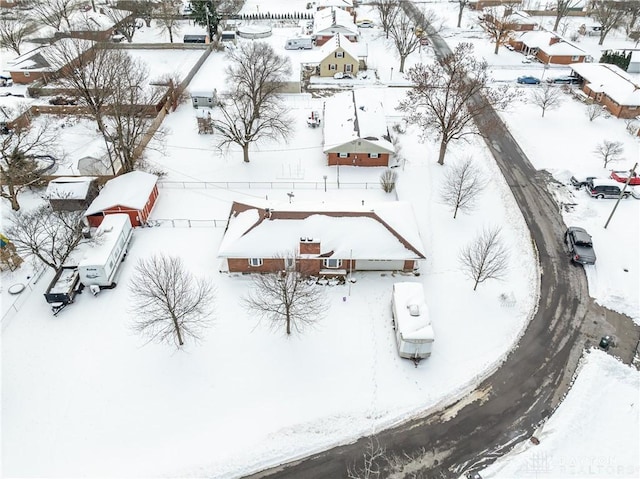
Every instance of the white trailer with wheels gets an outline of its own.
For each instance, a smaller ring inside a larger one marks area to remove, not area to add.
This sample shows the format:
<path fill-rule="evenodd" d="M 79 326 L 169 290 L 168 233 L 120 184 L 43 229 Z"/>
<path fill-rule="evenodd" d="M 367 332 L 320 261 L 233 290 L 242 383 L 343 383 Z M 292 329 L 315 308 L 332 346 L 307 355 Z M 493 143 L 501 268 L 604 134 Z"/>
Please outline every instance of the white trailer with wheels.
<path fill-rule="evenodd" d="M 129 215 L 119 213 L 106 215 L 93 237 L 94 241 L 86 248 L 84 256 L 79 262 L 78 267 L 81 283 L 95 294 L 102 288 L 112 288 L 116 286 L 114 279 L 117 271 L 127 252 L 127 248 L 131 239 L 133 231 Z"/>
<path fill-rule="evenodd" d="M 393 284 L 392 308 L 398 352 L 401 357 L 411 359 L 417 362 L 422 359 L 427 358 L 431 355 L 434 338 L 434 331 L 430 320 L 428 308 L 425 301 L 423 287 L 421 283 L 402 282 Z"/>

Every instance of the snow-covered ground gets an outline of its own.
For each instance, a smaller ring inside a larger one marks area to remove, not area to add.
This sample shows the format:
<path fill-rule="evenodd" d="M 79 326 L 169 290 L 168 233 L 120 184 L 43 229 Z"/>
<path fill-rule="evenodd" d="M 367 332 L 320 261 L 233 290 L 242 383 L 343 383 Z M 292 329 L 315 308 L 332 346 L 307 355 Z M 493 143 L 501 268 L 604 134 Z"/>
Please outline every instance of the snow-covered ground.
<path fill-rule="evenodd" d="M 476 210 L 455 219 L 438 197 L 445 168 L 438 167 L 436 142 L 419 143 L 414 127 L 399 135 L 402 150 L 397 197 L 412 202 L 427 255 L 419 277 L 359 272 L 353 285 L 324 287 L 330 304 L 326 319 L 300 337 L 285 338 L 257 322 L 239 305 L 251 282 L 246 276 L 218 274 L 217 250 L 223 227 L 157 227 L 137 230 L 116 288 L 94 297 L 85 293 L 54 319 L 42 295 L 53 273 L 48 271 L 34 283 L 30 267 L 2 276 L 2 469 L 5 476 L 77 477 L 82 476 L 183 476 L 234 477 L 358 437 L 443 404 L 472 387 L 480 377 L 490 372 L 513 346 L 535 304 L 537 273 L 526 227 L 495 164 L 480 141 L 450 146 L 446 164 L 466 158 L 470 151 L 490 183 L 478 199 Z M 153 219 L 225 219 L 231 202 L 266 198 L 275 203 L 288 201 L 287 192 L 294 192 L 293 201 L 392 201 L 395 197 L 361 185 L 377 185 L 381 169 L 339 167 L 341 189 L 337 189 L 337 169 L 327 166 L 322 153 L 322 130 L 305 127 L 310 110 L 321 110 L 323 100 L 306 95 L 287 97 L 295 129 L 289 144 L 261 143 L 251 150 L 251 164 L 243 163 L 240 150 L 217 151 L 212 135 L 197 135 L 196 116 L 206 113 L 184 103 L 163 122 L 169 133 L 165 154 L 147 152 L 147 161 L 166 172 L 172 187 L 162 187 Z M 192 272 L 207 277 L 216 286 L 215 321 L 200 341 L 177 353 L 163 345 L 147 345 L 131 331 L 128 283 L 137 260 L 161 251 L 180 256 Z M 562 108 L 540 117 L 540 110 L 523 100 L 503 116 L 534 165 L 551 171 L 561 183 L 573 174 L 607 173 L 590 152 L 598 141 L 613 138 L 623 141 L 630 157 L 615 168 L 630 168 L 638 141 L 624 132 L 624 122 L 610 118 L 587 120 L 583 105 L 567 97 Z M 586 226 L 596 242 L 598 265 L 587 269 L 591 294 L 603 304 L 638 318 L 638 200 L 623 201 L 608 229 L 601 228 L 613 202 L 594 200 L 561 185 L 557 193 L 563 203 L 576 203 L 572 211 L 564 213 L 567 223 Z M 418 367 L 397 357 L 391 327 L 390 302 L 392 282 L 406 280 L 422 283 L 431 310 L 436 338 L 434 355 Z M 502 237 L 510 249 L 510 267 L 504 281 L 486 282 L 475 292 L 457 262 L 458 251 L 484 226 L 502 225 Z M 402 120 L 394 108 L 404 89 L 383 87 L 399 80 L 398 61 L 376 28 L 363 32 L 369 41 L 369 59 L 378 71 L 380 93 L 390 126 Z M 224 87 L 224 54 L 213 52 L 189 87 L 195 90 Z M 504 48 L 497 57 L 507 59 L 495 71 L 510 72 L 500 79 L 511 81 L 528 68 Z M 630 439 L 637 421 L 615 422 L 615 433 Z M 270 0 L 271 11 L 290 11 L 301 0 Z M 246 182 L 291 181 L 291 188 L 250 186 Z M 450 33 L 447 41 L 470 40 L 481 50 L 486 40 Z M 433 59 L 429 48 L 409 57 L 407 65 Z M 29 285 L 15 300 L 6 289 L 18 281 Z M 607 414 L 605 401 L 594 402 L 592 418 Z M 230 182 L 228 187 L 195 188 L 201 181 Z M 316 182 L 316 190 L 295 189 L 294 181 Z M 257 10 L 258 0 L 246 0 L 245 11 Z M 436 5 L 451 17 L 455 4 Z M 83 150 L 81 141 L 67 144 L 70 151 Z M 632 454 L 625 454 L 625 464 L 634 464 Z M 274 47 L 283 43 L 276 30 Z M 27 205 L 40 199 L 24 197 Z"/>
<path fill-rule="evenodd" d="M 602 351 L 592 350 L 586 353 L 579 368 L 579 374 L 567 396 L 547 422 L 534 435 L 540 442 L 537 446 L 529 441 L 520 444 L 511 452 L 480 473 L 484 479 L 534 478 L 538 479 L 599 478 L 603 479 L 622 478 L 636 478 L 640 476 L 640 406 L 637 393 L 640 389 L 640 374 L 636 369 L 622 364 Z"/>

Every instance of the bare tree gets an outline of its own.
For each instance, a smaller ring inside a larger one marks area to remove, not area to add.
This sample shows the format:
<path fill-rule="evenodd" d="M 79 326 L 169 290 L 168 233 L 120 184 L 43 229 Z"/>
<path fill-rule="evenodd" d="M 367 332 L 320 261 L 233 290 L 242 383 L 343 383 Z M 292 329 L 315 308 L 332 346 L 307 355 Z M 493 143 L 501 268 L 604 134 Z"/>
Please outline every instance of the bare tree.
<path fill-rule="evenodd" d="M 220 115 L 213 119 L 213 127 L 220 134 L 219 148 L 227 147 L 231 144 L 236 144 L 242 148 L 244 162 L 249 162 L 249 144 L 262 139 L 288 139 L 291 123 L 287 111 L 280 98 L 283 83 L 289 77 L 291 70 L 289 59 L 276 53 L 271 46 L 263 42 L 244 42 L 227 54 L 231 64 L 226 69 L 227 80 L 230 90 L 227 95 L 221 96 Z"/>
<path fill-rule="evenodd" d="M 403 10 L 399 10 L 396 14 L 388 32 L 395 46 L 400 58 L 400 64 L 399 71 L 404 73 L 404 67 L 406 59 L 409 55 L 417 50 L 421 44 L 421 35 L 422 27 L 416 27 L 414 20 L 407 15 Z M 437 21 L 437 17 L 433 11 L 424 11 L 421 16 L 422 20 L 427 22 L 431 27 L 431 31 L 435 33 L 439 29 L 435 25 Z"/>
<path fill-rule="evenodd" d="M 498 54 L 500 46 L 507 43 L 510 35 L 515 29 L 516 25 L 511 18 L 512 10 L 508 8 L 501 8 L 494 7 L 485 9 L 483 14 L 479 21 L 481 26 L 487 33 L 491 41 L 495 43 L 494 54 Z"/>
<path fill-rule="evenodd" d="M 84 216 L 84 211 L 53 211 L 49 205 L 42 205 L 29 211 L 21 211 L 14 214 L 6 232 L 15 246 L 18 253 L 24 256 L 32 255 L 47 266 L 55 270 L 62 266 L 76 246 L 83 240 L 81 220 Z"/>
<path fill-rule="evenodd" d="M 74 91 L 83 105 L 87 107 L 103 137 L 108 154 L 112 173 L 116 174 L 121 168 L 125 171 L 133 170 L 137 148 L 151 123 L 149 106 L 155 106 L 162 96 L 159 88 L 145 87 L 148 82 L 148 71 L 140 61 L 135 61 L 123 50 L 98 47 L 88 40 L 76 39 L 65 39 L 52 45 L 48 58 L 53 65 L 59 65 L 63 72 L 58 80 L 63 87 Z"/>
<path fill-rule="evenodd" d="M 472 43 L 459 43 L 453 53 L 443 58 L 441 63 L 420 64 L 410 68 L 406 76 L 414 86 L 400 103 L 398 109 L 405 113 L 405 118 L 408 123 L 417 125 L 423 130 L 422 138 L 426 140 L 428 132 L 435 132 L 439 135 L 440 145 L 438 163 L 443 165 L 447 147 L 451 141 L 465 139 L 468 135 L 479 134 L 474 122 L 482 118 L 487 128 L 491 127 L 485 113 L 504 108 L 515 98 L 516 93 L 506 86 L 488 88 L 489 78 L 487 61 L 475 59 Z"/>
<path fill-rule="evenodd" d="M 384 31 L 387 39 L 389 35 L 391 27 L 394 23 L 398 14 L 402 12 L 400 1 L 402 0 L 375 0 L 372 5 L 378 13 L 378 14 L 383 31 Z"/>
<path fill-rule="evenodd" d="M 300 260 L 291 255 L 296 266 L 292 269 L 287 269 L 270 273 L 258 274 L 253 275 L 253 288 L 243 299 L 246 309 L 255 314 L 261 319 L 269 321 L 272 329 L 277 329 L 282 323 L 285 327 L 286 333 L 289 336 L 294 328 L 298 333 L 318 321 L 324 316 L 327 306 L 323 290 L 313 282 L 309 281 L 307 275 L 299 269 Z"/>
<path fill-rule="evenodd" d="M 381 173 L 380 179 L 380 183 L 382 188 L 386 193 L 390 193 L 394 191 L 396 187 L 397 179 L 398 176 L 395 170 L 387 169 Z"/>
<path fill-rule="evenodd" d="M 17 55 L 21 55 L 21 46 L 27 38 L 35 29 L 34 23 L 24 16 L 20 16 L 16 19 L 12 19 L 4 17 L 0 19 L 0 47 L 13 50 Z"/>
<path fill-rule="evenodd" d="M 595 0 L 592 4 L 591 15 L 595 20 L 599 22 L 602 27 L 599 40 L 598 45 L 602 45 L 606 37 L 611 30 L 614 30 L 622 25 L 623 21 L 626 17 L 623 2 L 608 0 Z"/>
<path fill-rule="evenodd" d="M 109 18 L 109 20 L 115 24 L 118 32 L 126 38 L 127 42 L 131 43 L 134 35 L 137 29 L 137 21 L 135 16 L 132 12 L 125 10 L 114 8 L 104 8 L 105 15 Z"/>
<path fill-rule="evenodd" d="M 582 0 L 556 0 L 555 5 L 555 9 L 556 13 L 553 31 L 557 32 L 560 24 L 561 20 L 567 16 L 570 10 L 582 4 Z"/>
<path fill-rule="evenodd" d="M 170 43 L 173 43 L 173 35 L 179 31 L 180 25 L 179 21 L 182 17 L 177 10 L 177 8 L 172 0 L 161 0 L 158 6 L 158 14 L 156 18 L 157 23 L 162 31 L 166 31 L 169 35 Z"/>
<path fill-rule="evenodd" d="M 486 181 L 478 168 L 473 162 L 471 156 L 464 160 L 450 166 L 446 171 L 441 193 L 442 197 L 444 203 L 453 209 L 453 218 L 456 218 L 458 210 L 465 211 L 471 210 L 475 206 L 475 201 L 486 185 Z"/>
<path fill-rule="evenodd" d="M 20 210 L 18 196 L 25 188 L 39 182 L 44 169 L 38 158 L 42 155 L 50 155 L 56 144 L 56 137 L 49 121 L 42 120 L 35 127 L 31 122 L 25 123 L 20 122 L 10 129 L 8 133 L 0 136 L 0 151 L 2 155 L 0 159 L 0 178 L 1 182 L 0 197 L 8 199 L 13 210 Z M 16 117 L 20 114 L 20 110 L 12 110 L 11 115 Z"/>
<path fill-rule="evenodd" d="M 463 14 L 464 8 L 468 6 L 469 2 L 469 0 L 458 0 L 458 6 L 459 10 L 458 11 L 457 24 L 457 28 L 461 28 L 461 22 Z"/>
<path fill-rule="evenodd" d="M 550 84 L 546 83 L 532 90 L 531 97 L 533 104 L 540 107 L 542 111 L 542 117 L 544 117 L 546 111 L 558 108 L 562 102 L 562 91 Z"/>
<path fill-rule="evenodd" d="M 113 89 L 109 98 L 109 114 L 104 118 L 105 124 L 104 134 L 107 142 L 111 157 L 122 168 L 122 172 L 132 172 L 135 168 L 137 159 L 141 153 L 141 146 L 143 139 L 147 134 L 156 114 L 155 105 L 159 103 L 163 95 L 163 89 L 146 84 L 149 75 L 147 66 L 140 61 L 129 58 L 127 67 Z M 156 141 L 163 142 L 163 130 L 158 130 Z"/>
<path fill-rule="evenodd" d="M 367 443 L 362 455 L 362 462 L 348 467 L 347 474 L 348 479 L 375 479 L 381 477 L 385 466 L 388 461 L 386 454 L 385 448 L 380 445 L 379 441 L 375 438 L 370 438 Z"/>
<path fill-rule="evenodd" d="M 640 15 L 640 0 L 627 0 L 623 2 L 623 8 L 626 13 L 624 21 L 623 19 L 625 30 L 628 36 L 631 36 L 634 31 L 636 31 L 636 24 Z"/>
<path fill-rule="evenodd" d="M 196 277 L 186 269 L 180 258 L 159 254 L 140 260 L 137 264 L 129 286 L 132 304 L 131 312 L 135 315 L 133 330 L 148 338 L 148 342 L 160 342 L 173 343 L 178 348 L 182 346 L 187 338 L 199 340 L 204 329 L 210 325 L 213 313 L 212 307 L 215 291 L 211 284 L 201 278 Z"/>
<path fill-rule="evenodd" d="M 474 292 L 478 285 L 489 279 L 501 279 L 504 275 L 508 266 L 508 253 L 499 236 L 500 232 L 500 228 L 485 228 L 482 233 L 478 236 L 468 245 L 462 248 L 459 259 L 462 267 L 465 272 L 474 282 Z"/>
<path fill-rule="evenodd" d="M 57 31 L 60 31 L 63 21 L 64 21 L 69 29 L 71 28 L 70 17 L 75 8 L 77 8 L 79 1 L 77 0 L 39 0 L 39 1 L 32 3 L 33 9 L 39 21 L 53 28 Z"/>
<path fill-rule="evenodd" d="M 587 115 L 590 121 L 592 121 L 601 116 L 604 114 L 604 110 L 602 106 L 594 103 L 587 106 Z"/>
<path fill-rule="evenodd" d="M 609 163 L 617 161 L 621 159 L 624 148 L 623 143 L 619 141 L 615 141 L 603 140 L 602 143 L 598 144 L 594 150 L 594 152 L 603 162 L 603 167 L 607 167 Z"/>

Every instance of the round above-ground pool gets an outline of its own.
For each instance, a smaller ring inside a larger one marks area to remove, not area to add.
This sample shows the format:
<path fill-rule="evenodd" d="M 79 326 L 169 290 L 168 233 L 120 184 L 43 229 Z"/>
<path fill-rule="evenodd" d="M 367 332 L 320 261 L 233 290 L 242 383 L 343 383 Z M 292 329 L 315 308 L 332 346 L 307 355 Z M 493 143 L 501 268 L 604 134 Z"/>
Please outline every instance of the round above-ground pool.
<path fill-rule="evenodd" d="M 268 37 L 272 35 L 272 30 L 271 26 L 267 25 L 242 25 L 238 27 L 237 32 L 238 36 L 248 39 L 264 38 Z"/>

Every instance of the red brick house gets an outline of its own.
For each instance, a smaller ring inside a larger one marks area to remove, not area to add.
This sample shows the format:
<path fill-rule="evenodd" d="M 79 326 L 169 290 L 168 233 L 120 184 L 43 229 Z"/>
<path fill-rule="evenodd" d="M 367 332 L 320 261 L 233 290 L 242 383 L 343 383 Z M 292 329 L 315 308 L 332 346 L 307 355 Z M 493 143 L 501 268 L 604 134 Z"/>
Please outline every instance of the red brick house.
<path fill-rule="evenodd" d="M 233 202 L 227 225 L 218 253 L 221 263 L 220 272 L 263 273 L 295 268 L 307 274 L 333 276 L 344 275 L 351 271 L 375 270 L 380 271 L 414 271 L 425 256 L 411 204 L 406 202 L 387 202 L 367 204 L 288 203 L 275 206 L 264 204 L 258 206 Z"/>
<path fill-rule="evenodd" d="M 616 65 L 595 63 L 578 63 L 570 65 L 571 69 L 578 75 L 583 78 L 582 89 L 587 96 L 605 107 L 614 117 L 628 119 L 634 118 L 640 115 L 640 83 L 635 79 Z"/>
<path fill-rule="evenodd" d="M 92 227 L 98 227 L 106 215 L 117 213 L 128 213 L 132 226 L 141 226 L 146 223 L 158 197 L 157 176 L 141 171 L 134 171 L 116 177 L 108 181 L 86 211 L 85 216 L 87 223 Z"/>
<path fill-rule="evenodd" d="M 555 64 L 568 65 L 572 63 L 584 62 L 588 53 L 574 44 L 551 32 L 539 30 L 541 31 L 527 31 L 512 39 L 509 43 L 517 50 L 522 52 L 526 55 L 534 55 L 541 62 L 547 64 Z"/>
<path fill-rule="evenodd" d="M 323 151 L 327 156 L 327 165 L 364 166 L 390 166 L 390 160 L 395 150 L 390 138 L 383 107 L 380 98 L 379 90 L 371 88 L 363 88 L 337 94 L 327 99 L 324 106 L 323 139 Z"/>

